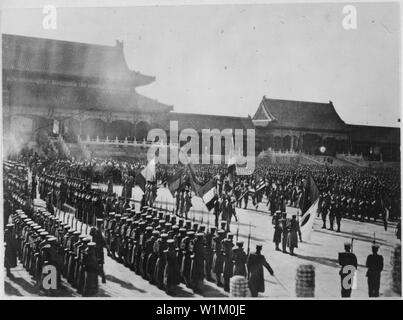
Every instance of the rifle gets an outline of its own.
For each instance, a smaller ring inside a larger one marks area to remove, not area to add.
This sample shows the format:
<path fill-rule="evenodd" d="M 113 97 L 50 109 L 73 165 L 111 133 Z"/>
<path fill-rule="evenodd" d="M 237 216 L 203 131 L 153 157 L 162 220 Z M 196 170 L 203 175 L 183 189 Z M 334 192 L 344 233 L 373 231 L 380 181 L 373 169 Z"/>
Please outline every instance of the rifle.
<path fill-rule="evenodd" d="M 251 231 L 251 222 L 249 222 L 249 230 L 248 241 L 247 254 L 249 257 L 250 251 L 250 247 Z"/>
<path fill-rule="evenodd" d="M 209 232 L 210 218 L 209 211 L 207 214 L 207 232 Z"/>
<path fill-rule="evenodd" d="M 88 234 L 88 228 L 89 216 L 87 211 L 86 218 L 86 225 L 85 234 Z"/>
<path fill-rule="evenodd" d="M 351 253 L 353 253 L 353 245 L 354 239 L 352 236 L 351 241 Z"/>
<path fill-rule="evenodd" d="M 204 221 L 204 207 L 203 205 L 202 210 L 201 224 L 202 225 Z"/>
<path fill-rule="evenodd" d="M 236 240 L 238 243 L 239 233 L 239 222 L 237 221 L 238 222 L 237 225 Z"/>
<path fill-rule="evenodd" d="M 377 243 L 376 242 L 376 240 L 375 233 L 374 231 L 373 244 Z"/>

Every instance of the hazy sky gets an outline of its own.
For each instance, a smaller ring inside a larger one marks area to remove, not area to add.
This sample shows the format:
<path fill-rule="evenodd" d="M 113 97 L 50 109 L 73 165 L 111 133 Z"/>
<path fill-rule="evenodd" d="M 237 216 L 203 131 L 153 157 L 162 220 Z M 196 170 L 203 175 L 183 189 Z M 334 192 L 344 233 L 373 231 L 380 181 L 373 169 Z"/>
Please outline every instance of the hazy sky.
<path fill-rule="evenodd" d="M 120 8 L 58 8 L 57 30 L 45 30 L 42 26 L 43 13 L 41 9 L 7 9 L 3 11 L 2 31 L 7 33 L 109 45 L 115 45 L 115 39 L 123 40 L 126 59 L 130 68 L 157 77 L 156 83 L 137 89 L 141 93 L 173 106 L 175 111 L 227 115 L 245 116 L 254 114 L 263 95 L 272 98 L 326 102 L 332 100 L 338 113 L 345 122 L 377 125 L 398 126 L 397 120 L 400 116 L 400 40 L 399 7 L 397 3 L 369 4 L 357 4 L 358 29 L 345 31 L 342 25 L 344 4 L 294 4 L 142 7 Z"/>

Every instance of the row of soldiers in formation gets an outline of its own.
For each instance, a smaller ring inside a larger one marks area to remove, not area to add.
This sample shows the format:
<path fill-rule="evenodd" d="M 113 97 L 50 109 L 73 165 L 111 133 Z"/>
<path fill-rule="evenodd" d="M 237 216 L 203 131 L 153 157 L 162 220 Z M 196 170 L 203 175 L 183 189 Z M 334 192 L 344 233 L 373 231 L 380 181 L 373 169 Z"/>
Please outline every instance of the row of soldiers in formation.
<path fill-rule="evenodd" d="M 105 283 L 105 275 L 103 271 L 104 257 L 104 247 L 106 246 L 109 255 L 160 288 L 172 294 L 172 289 L 182 282 L 195 291 L 199 291 L 203 280 L 213 281 L 212 273 L 214 274 L 218 285 L 229 291 L 229 280 L 234 275 L 249 276 L 249 286 L 252 296 L 257 296 L 259 292 L 264 292 L 263 266 L 267 268 L 272 275 L 273 271 L 261 253 L 262 246 L 258 246 L 255 253 L 247 255 L 243 248 L 243 242 L 237 241 L 234 249 L 233 235 L 225 231 L 225 222 L 218 232 L 214 226 L 206 232 L 205 227 L 182 219 L 176 224 L 176 218 L 152 208 L 144 207 L 140 213 L 129 211 L 123 216 L 111 212 L 104 220 L 97 218 L 97 227 L 92 227 L 89 236 L 81 233 L 78 229 L 74 229 L 74 222 L 70 224 L 50 213 L 44 208 L 36 208 L 30 217 L 18 208 L 10 218 L 11 224 L 7 224 L 5 233 L 6 255 L 5 264 L 9 275 L 11 268 L 15 267 L 17 257 L 43 290 L 50 290 L 44 286 L 44 267 L 51 265 L 57 269 L 57 285 L 55 289 L 60 288 L 62 275 L 81 294 L 85 296 L 96 295 L 98 288 L 98 275 Z"/>
<path fill-rule="evenodd" d="M 334 230 L 334 223 L 336 220 L 337 228 L 337 232 L 340 232 L 341 221 L 343 217 L 347 217 L 351 219 L 359 220 L 363 222 L 366 218 L 369 221 L 371 217 L 376 221 L 380 214 L 386 232 L 387 228 L 387 221 L 386 210 L 382 206 L 381 202 L 374 200 L 370 203 L 369 201 L 358 200 L 355 198 L 332 194 L 329 190 L 328 192 L 323 192 L 319 195 L 318 210 L 318 214 L 321 216 L 323 223 L 322 229 L 326 229 L 327 216 L 329 221 L 329 229 Z"/>
<path fill-rule="evenodd" d="M 241 275 L 249 278 L 249 287 L 252 295 L 257 296 L 258 292 L 264 292 L 263 266 L 267 268 L 271 274 L 273 271 L 261 253 L 261 246 L 257 247 L 256 253 L 246 254 L 241 241 L 234 242 L 234 236 L 228 232 L 225 222 L 221 223 L 221 229 L 201 225 L 180 219 L 176 221 L 176 216 L 163 213 L 155 208 L 142 205 L 141 212 L 137 212 L 131 207 L 125 207 L 119 212 L 109 212 L 101 219 L 96 219 L 97 227 L 92 228 L 90 234 L 97 234 L 91 238 L 81 234 L 82 230 L 75 229 L 72 221 L 71 226 L 56 218 L 54 209 L 60 201 L 51 200 L 46 206 L 52 210 L 41 209 L 34 212 L 30 206 L 25 211 L 28 217 L 20 220 L 31 224 L 30 218 L 36 223 L 29 229 L 31 233 L 28 243 L 34 247 L 39 257 L 42 247 L 37 244 L 47 240 L 52 249 L 55 245 L 60 255 L 52 256 L 52 262 L 57 268 L 81 293 L 88 294 L 94 290 L 83 290 L 82 283 L 78 286 L 78 279 L 82 279 L 86 269 L 82 267 L 81 272 L 68 273 L 68 264 L 63 252 L 69 247 L 68 251 L 76 257 L 72 260 L 77 261 L 77 267 L 87 256 L 83 254 L 91 241 L 91 260 L 93 262 L 92 248 L 97 262 L 96 272 L 105 280 L 103 269 L 104 258 L 102 250 L 105 246 L 112 257 L 124 263 L 136 272 L 170 293 L 172 288 L 181 282 L 197 291 L 204 278 L 212 282 L 214 277 L 218 285 L 229 291 L 229 280 L 234 275 Z M 48 199 L 46 195 L 59 189 L 56 177 L 48 176 L 40 182 L 44 190 L 39 192 Z M 21 203 L 12 199 L 10 207 L 12 211 L 21 210 Z M 77 180 L 76 188 L 84 188 Z M 41 224 L 34 221 L 39 214 Z M 76 221 L 84 218 L 76 216 Z M 32 232 L 40 237 L 32 237 Z M 65 201 L 69 201 L 69 192 Z M 95 270 L 92 263 L 91 271 Z"/>
<path fill-rule="evenodd" d="M 220 229 L 203 225 L 183 219 L 148 206 L 142 206 L 140 213 L 132 209 L 122 215 L 111 212 L 105 219 L 105 236 L 108 253 L 115 259 L 160 288 L 171 293 L 173 287 L 181 283 L 197 292 L 204 279 L 208 281 L 216 281 L 218 286 L 223 286 L 225 291 L 229 291 L 230 278 L 239 275 L 249 278 L 249 286 L 252 296 L 257 296 L 258 292 L 264 292 L 263 266 L 267 268 L 272 275 L 273 271 L 261 253 L 261 245 L 255 254 L 246 254 L 243 241 L 237 241 L 234 245 L 234 235 L 227 231 L 225 222 L 221 223 Z"/>
<path fill-rule="evenodd" d="M 38 288 L 50 295 L 57 295 L 61 287 L 61 281 L 62 275 L 82 296 L 92 296 L 98 292 L 98 278 L 100 274 L 104 277 L 102 266 L 99 262 L 96 250 L 96 242 L 101 236 L 99 229 L 92 228 L 89 236 L 83 234 L 47 211 L 41 207 L 33 210 L 31 215 L 25 214 L 23 210 L 17 209 L 9 218 L 10 223 L 6 225 L 5 234 L 5 265 L 8 276 L 12 275 L 10 269 L 16 266 L 18 259 L 36 282 Z M 55 274 L 49 274 L 49 270 L 54 270 Z"/>

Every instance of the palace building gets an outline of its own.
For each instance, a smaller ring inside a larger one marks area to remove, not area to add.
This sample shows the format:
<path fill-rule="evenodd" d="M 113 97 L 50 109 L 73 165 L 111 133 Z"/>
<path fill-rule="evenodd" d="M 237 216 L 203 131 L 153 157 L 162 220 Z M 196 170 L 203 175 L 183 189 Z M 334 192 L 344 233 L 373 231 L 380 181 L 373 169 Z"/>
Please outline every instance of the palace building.
<path fill-rule="evenodd" d="M 18 136 L 37 144 L 42 136 L 57 135 L 61 137 L 71 146 L 80 141 L 87 141 L 95 151 L 97 143 L 119 146 L 120 153 L 125 146 L 145 145 L 148 131 L 153 128 L 161 128 L 168 131 L 170 121 L 178 121 L 178 129 L 193 128 L 200 134 L 202 129 L 244 129 L 256 129 L 255 144 L 257 153 L 267 150 L 295 153 L 336 155 L 341 154 L 358 154 L 371 160 L 400 161 L 400 128 L 379 127 L 348 124 L 341 119 L 331 101 L 324 103 L 282 100 L 263 97 L 253 118 L 180 113 L 174 112 L 173 106 L 142 95 L 136 91 L 137 87 L 148 85 L 153 82 L 155 78 L 130 69 L 125 59 L 123 42 L 116 41 L 115 45 L 109 46 L 4 34 L 2 38 L 3 54 L 3 137 Z M 109 153 L 104 147 L 104 157 Z"/>

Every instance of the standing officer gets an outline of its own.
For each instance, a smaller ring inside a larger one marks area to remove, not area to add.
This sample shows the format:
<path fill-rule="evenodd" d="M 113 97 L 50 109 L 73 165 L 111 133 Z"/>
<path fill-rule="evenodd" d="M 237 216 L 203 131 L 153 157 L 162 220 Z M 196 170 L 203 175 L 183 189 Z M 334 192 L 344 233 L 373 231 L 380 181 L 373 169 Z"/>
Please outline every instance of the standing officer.
<path fill-rule="evenodd" d="M 281 215 L 281 211 L 277 210 L 275 214 L 272 219 L 272 223 L 274 226 L 274 230 L 273 241 L 275 244 L 275 249 L 276 251 L 280 251 L 279 244 L 281 243 L 282 231 Z"/>
<path fill-rule="evenodd" d="M 326 220 L 328 212 L 329 206 L 329 196 L 328 194 L 324 194 L 323 197 L 323 199 L 320 210 L 321 216 L 323 222 L 322 229 L 326 229 Z"/>
<path fill-rule="evenodd" d="M 243 248 L 244 241 L 237 241 L 236 244 L 236 248 L 232 249 L 232 258 L 234 266 L 233 271 L 233 275 L 236 276 L 238 275 L 243 276 L 246 278 L 247 274 L 246 269 L 247 256 Z"/>
<path fill-rule="evenodd" d="M 356 270 L 358 265 L 356 255 L 349 251 L 351 251 L 351 243 L 347 242 L 344 244 L 345 252 L 340 252 L 339 255 L 338 260 L 341 267 L 339 274 L 341 278 L 341 296 L 344 297 L 349 297 L 351 296 L 352 286 L 353 277 L 350 276 L 351 271 L 348 270 L 344 267 L 349 266 L 353 266 Z M 346 277 L 348 277 L 349 275 L 351 280 L 352 281 L 344 281 Z"/>
<path fill-rule="evenodd" d="M 383 268 L 383 255 L 378 255 L 379 245 L 373 243 L 372 248 L 372 254 L 368 255 L 366 262 L 366 266 L 368 269 L 366 274 L 368 282 L 368 291 L 369 297 L 379 297 L 380 279 Z"/>
<path fill-rule="evenodd" d="M 213 238 L 215 234 L 216 230 L 216 227 L 211 227 L 209 231 L 209 232 L 206 233 L 205 240 L 205 273 L 206 279 L 207 281 L 211 281 L 213 280 L 211 274 L 212 268 L 212 264 L 214 253 L 212 246 L 213 246 Z"/>
<path fill-rule="evenodd" d="M 104 267 L 104 247 L 106 247 L 106 242 L 104 237 L 102 233 L 102 227 L 103 219 L 96 219 L 97 228 L 91 228 L 90 235 L 92 236 L 92 240 L 95 244 L 95 248 L 96 256 L 98 264 L 98 269 L 100 273 L 102 281 L 102 283 L 106 283 L 105 275 L 103 265 Z"/>

